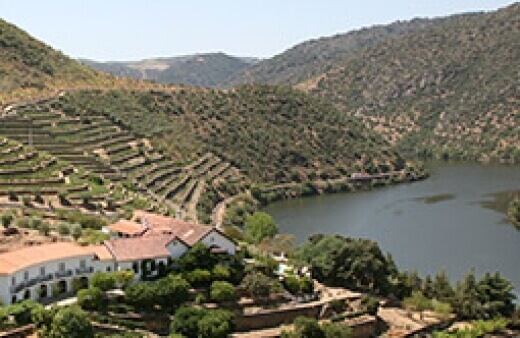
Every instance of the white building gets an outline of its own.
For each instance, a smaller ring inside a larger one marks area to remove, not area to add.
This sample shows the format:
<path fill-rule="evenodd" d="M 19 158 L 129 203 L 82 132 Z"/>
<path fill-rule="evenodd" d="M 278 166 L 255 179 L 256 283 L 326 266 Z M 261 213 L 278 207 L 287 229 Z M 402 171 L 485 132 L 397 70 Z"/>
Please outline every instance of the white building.
<path fill-rule="evenodd" d="M 103 229 L 114 237 L 98 246 L 82 246 L 69 242 L 54 243 L 28 247 L 0 254 L 0 296 L 3 304 L 7 305 L 25 299 L 42 299 L 71 291 L 73 278 L 87 285 L 92 274 L 96 272 L 108 272 L 131 269 L 135 271 L 137 280 L 141 279 L 145 270 L 148 276 L 155 275 L 170 263 L 171 259 L 179 258 L 198 242 L 202 243 L 216 252 L 236 253 L 236 243 L 224 235 L 216 228 L 184 222 L 176 219 L 147 213 L 139 213 L 135 215 L 141 222 L 121 221 Z"/>

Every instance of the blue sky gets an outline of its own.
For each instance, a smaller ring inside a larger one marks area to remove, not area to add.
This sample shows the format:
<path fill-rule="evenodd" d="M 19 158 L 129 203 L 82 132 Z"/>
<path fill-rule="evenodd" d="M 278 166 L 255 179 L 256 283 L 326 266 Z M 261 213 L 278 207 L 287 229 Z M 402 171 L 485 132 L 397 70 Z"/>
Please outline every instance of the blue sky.
<path fill-rule="evenodd" d="M 270 57 L 306 40 L 332 35 L 367 26 L 420 17 L 433 17 L 471 11 L 493 10 L 515 2 L 502 0 L 317 0 L 206 0 L 149 0 L 145 1 L 125 0 L 0 0 L 0 17 L 20 27 L 39 39 L 73 57 L 84 57 L 100 60 L 134 60 L 150 57 L 183 55 L 192 53 L 221 51 L 232 55 L 245 56 Z"/>

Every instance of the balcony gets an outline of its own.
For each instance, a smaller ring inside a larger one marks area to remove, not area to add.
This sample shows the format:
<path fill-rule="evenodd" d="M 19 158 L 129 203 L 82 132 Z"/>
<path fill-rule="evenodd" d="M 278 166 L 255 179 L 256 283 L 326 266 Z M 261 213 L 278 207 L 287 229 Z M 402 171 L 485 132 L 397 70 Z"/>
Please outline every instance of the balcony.
<path fill-rule="evenodd" d="M 94 272 L 94 268 L 92 267 L 79 267 L 81 268 L 76 268 L 75 271 L 76 275 L 83 274 L 92 273 Z"/>
<path fill-rule="evenodd" d="M 68 270 L 59 271 L 54 274 L 56 278 L 58 278 L 69 277 L 73 275 L 73 271 L 72 269 L 68 269 Z"/>
<path fill-rule="evenodd" d="M 18 284 L 10 287 L 10 293 L 17 293 L 24 289 L 26 287 L 26 283 L 24 282 L 22 282 Z"/>
<path fill-rule="evenodd" d="M 44 282 L 49 281 L 54 279 L 53 274 L 49 273 L 49 274 L 39 276 L 38 279 L 39 277 L 40 282 Z"/>

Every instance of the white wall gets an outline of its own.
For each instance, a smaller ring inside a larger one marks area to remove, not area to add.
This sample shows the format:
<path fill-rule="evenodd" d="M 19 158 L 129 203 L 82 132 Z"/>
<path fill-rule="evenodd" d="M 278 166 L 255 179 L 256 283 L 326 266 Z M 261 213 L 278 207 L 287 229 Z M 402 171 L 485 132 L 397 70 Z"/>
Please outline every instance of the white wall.
<path fill-rule="evenodd" d="M 171 258 L 176 259 L 180 257 L 184 254 L 185 254 L 188 249 L 188 247 L 182 242 L 176 239 L 175 238 L 172 242 L 167 245 L 167 248 L 170 253 Z"/>
<path fill-rule="evenodd" d="M 89 279 L 92 273 L 83 273 L 77 274 L 75 269 L 80 267 L 81 260 L 85 260 L 85 267 L 94 267 L 94 273 L 98 269 L 104 268 L 109 262 L 101 264 L 97 261 L 94 260 L 94 255 L 87 255 L 69 258 L 45 262 L 28 267 L 15 272 L 7 276 L 0 276 L 0 294 L 2 298 L 2 303 L 6 305 L 11 304 L 12 295 L 16 295 L 17 300 L 22 300 L 25 294 L 25 290 L 29 289 L 31 294 L 31 299 L 38 299 L 38 291 L 42 284 L 46 284 L 48 288 L 48 293 L 52 294 L 52 285 L 61 280 L 66 281 L 68 290 L 71 288 L 71 281 L 73 278 L 87 276 Z M 30 287 L 24 287 L 17 293 L 11 293 L 9 289 L 13 286 L 12 277 L 15 277 L 15 285 L 19 285 L 23 281 L 25 281 L 25 272 L 28 272 L 28 280 L 42 275 L 40 272 L 41 267 L 45 267 L 45 275 L 52 274 L 54 278 L 48 281 L 39 282 Z M 55 277 L 54 274 L 59 271 L 59 267 L 60 263 L 65 263 L 65 270 L 72 270 L 72 275 L 65 277 Z"/>
<path fill-rule="evenodd" d="M 217 246 L 224 249 L 230 254 L 234 255 L 236 252 L 236 244 L 219 233 L 215 230 L 213 230 L 203 238 L 202 241 L 207 247 L 216 246 Z"/>

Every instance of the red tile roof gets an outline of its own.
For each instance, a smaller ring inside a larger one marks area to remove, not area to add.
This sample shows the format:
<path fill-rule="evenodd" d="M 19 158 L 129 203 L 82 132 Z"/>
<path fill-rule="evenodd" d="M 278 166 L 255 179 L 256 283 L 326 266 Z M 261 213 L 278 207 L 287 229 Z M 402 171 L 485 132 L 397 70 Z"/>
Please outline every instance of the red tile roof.
<path fill-rule="evenodd" d="M 213 230 L 213 227 L 196 224 L 187 222 L 174 218 L 153 214 L 143 212 L 139 212 L 139 216 L 151 230 L 144 235 L 153 235 L 159 233 L 166 233 L 175 236 L 189 246 L 192 246 Z"/>
<path fill-rule="evenodd" d="M 30 266 L 47 262 L 76 257 L 87 256 L 93 256 L 94 252 L 88 247 L 83 247 L 71 242 L 59 242 L 26 247 L 0 254 L 0 274 L 4 275 L 12 273 Z"/>
<path fill-rule="evenodd" d="M 112 255 L 114 255 L 117 261 L 131 261 L 147 259 L 165 258 L 171 256 L 166 246 L 176 237 L 169 234 L 152 234 L 144 237 L 120 238 L 105 241 L 104 243 Z"/>
<path fill-rule="evenodd" d="M 101 261 L 108 260 L 113 260 L 114 258 L 113 256 L 105 245 L 93 245 L 91 246 L 86 247 L 86 248 L 93 252 L 97 258 Z"/>
<path fill-rule="evenodd" d="M 107 228 L 112 232 L 125 234 L 131 236 L 135 236 L 143 234 L 147 229 L 141 224 L 132 221 L 124 220 L 119 220 L 119 221 L 115 223 L 108 226 Z"/>

